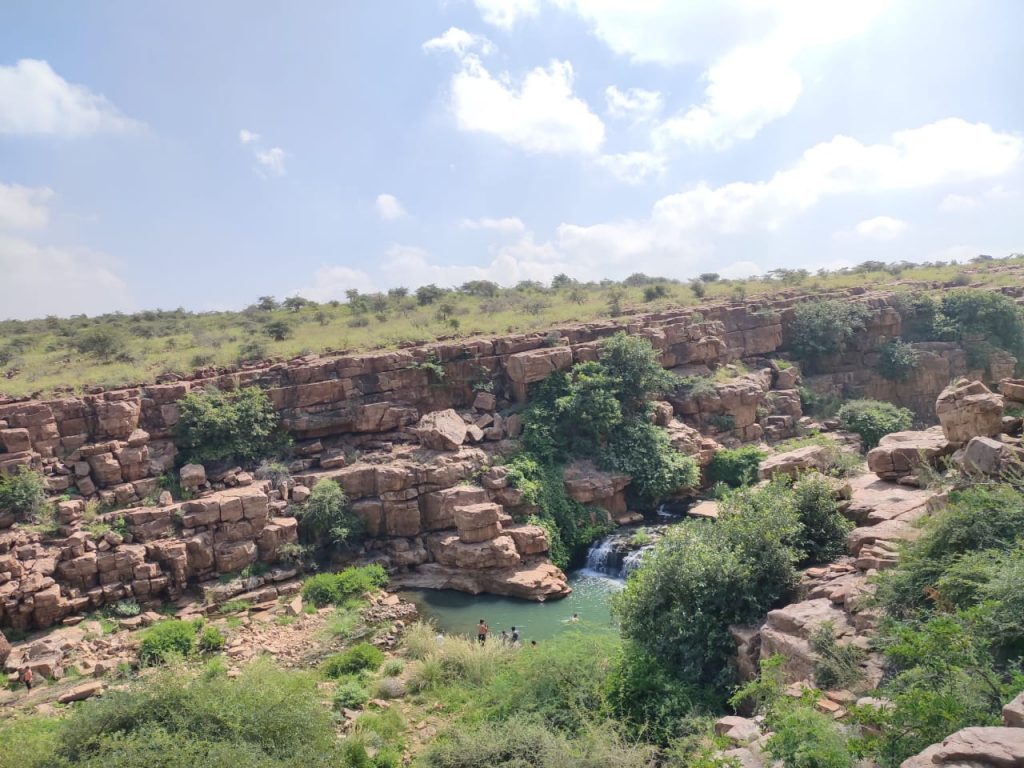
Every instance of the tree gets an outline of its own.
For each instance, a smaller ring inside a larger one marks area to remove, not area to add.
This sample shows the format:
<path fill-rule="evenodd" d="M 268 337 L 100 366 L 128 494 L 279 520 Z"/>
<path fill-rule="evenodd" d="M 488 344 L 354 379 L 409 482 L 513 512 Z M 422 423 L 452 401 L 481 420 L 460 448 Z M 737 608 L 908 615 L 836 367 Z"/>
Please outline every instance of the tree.
<path fill-rule="evenodd" d="M 266 325 L 264 330 L 274 341 L 282 341 L 286 339 L 291 335 L 292 331 L 291 325 L 286 321 L 282 319 L 278 319 L 271 322 Z"/>
<path fill-rule="evenodd" d="M 699 299 L 703 298 L 706 294 L 706 286 L 704 281 L 700 280 L 692 280 L 689 287 L 694 296 Z"/>
<path fill-rule="evenodd" d="M 409 292 L 408 288 L 404 287 L 397 287 L 388 289 L 387 294 L 389 298 L 397 300 L 403 299 L 408 296 Z"/>
<path fill-rule="evenodd" d="M 707 283 L 716 282 L 720 279 L 720 274 L 712 272 L 708 272 L 706 273 L 701 273 L 699 276 L 700 281 Z"/>
<path fill-rule="evenodd" d="M 493 297 L 497 295 L 500 289 L 496 282 L 485 280 L 473 280 L 462 284 L 459 288 L 459 291 L 468 295 L 483 297 Z"/>
<path fill-rule="evenodd" d="M 551 288 L 556 291 L 576 284 L 578 282 L 564 273 L 560 273 L 553 277 L 551 284 Z"/>
<path fill-rule="evenodd" d="M 277 309 L 278 305 L 273 296 L 262 296 L 257 299 L 256 307 L 260 310 L 265 311 L 271 311 Z"/>
<path fill-rule="evenodd" d="M 292 312 L 298 312 L 303 308 L 313 303 L 301 296 L 293 296 L 291 297 L 287 297 L 282 303 L 282 307 Z"/>
<path fill-rule="evenodd" d="M 422 306 L 432 304 L 446 294 L 444 290 L 440 288 L 435 284 L 429 284 L 416 289 L 415 293 L 418 304 Z"/>

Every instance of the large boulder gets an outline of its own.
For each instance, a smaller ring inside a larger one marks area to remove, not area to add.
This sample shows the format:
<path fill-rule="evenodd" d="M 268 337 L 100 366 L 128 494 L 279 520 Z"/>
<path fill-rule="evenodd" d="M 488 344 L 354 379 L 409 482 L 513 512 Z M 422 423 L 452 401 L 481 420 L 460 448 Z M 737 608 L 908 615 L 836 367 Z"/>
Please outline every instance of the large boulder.
<path fill-rule="evenodd" d="M 615 472 L 606 472 L 599 469 L 590 460 L 579 460 L 571 463 L 564 469 L 563 478 L 565 490 L 570 498 L 583 504 L 598 506 L 615 515 L 626 512 L 626 503 L 623 491 L 631 479 L 627 474 Z"/>
<path fill-rule="evenodd" d="M 181 487 L 187 490 L 194 490 L 205 484 L 207 479 L 204 466 L 200 464 L 187 464 L 182 466 L 179 474 Z"/>
<path fill-rule="evenodd" d="M 771 456 L 763 460 L 759 468 L 759 479 L 768 480 L 780 475 L 795 477 L 801 473 L 812 470 L 824 471 L 829 459 L 828 447 L 814 444 Z"/>
<path fill-rule="evenodd" d="M 960 450 L 953 457 L 955 463 L 964 471 L 969 474 L 980 474 L 992 476 L 998 475 L 1004 467 L 1004 462 L 1012 461 L 1013 453 L 1009 446 L 995 439 L 988 437 L 974 437 Z"/>
<path fill-rule="evenodd" d="M 421 418 L 416 428 L 416 432 L 422 445 L 433 450 L 444 451 L 456 451 L 466 439 L 467 425 L 454 409 L 447 409 L 426 414 Z"/>
<path fill-rule="evenodd" d="M 11 646 L 1 630 L 0 632 L 0 668 L 2 668 L 11 652 Z"/>
<path fill-rule="evenodd" d="M 930 746 L 921 753 L 904 761 L 900 768 L 930 768 L 939 766 L 983 768 L 1020 768 L 1024 763 L 1024 728 L 990 727 L 967 727 L 946 737 L 941 743 Z"/>
<path fill-rule="evenodd" d="M 1008 378 L 1002 380 L 999 385 L 999 390 L 1006 399 L 1011 401 L 1024 403 L 1024 379 L 1014 379 Z"/>
<path fill-rule="evenodd" d="M 1002 397 L 991 392 L 982 382 L 960 379 L 945 388 L 940 394 L 936 402 L 936 413 L 946 438 L 952 443 L 959 445 L 967 442 L 972 438 L 978 436 L 994 437 L 1002 432 L 1003 401 Z"/>
<path fill-rule="evenodd" d="M 941 459 L 953 452 L 953 447 L 944 434 L 942 428 L 935 427 L 924 431 L 908 431 L 892 433 L 883 437 L 877 446 L 867 453 L 868 469 L 884 480 L 897 480 L 915 474 L 922 465 L 938 466 Z"/>

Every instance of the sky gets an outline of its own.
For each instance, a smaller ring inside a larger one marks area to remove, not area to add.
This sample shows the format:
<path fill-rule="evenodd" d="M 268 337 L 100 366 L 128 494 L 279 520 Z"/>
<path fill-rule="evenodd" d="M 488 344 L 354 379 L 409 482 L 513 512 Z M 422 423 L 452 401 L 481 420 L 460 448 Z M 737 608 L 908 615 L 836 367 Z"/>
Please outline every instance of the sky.
<path fill-rule="evenodd" d="M 242 308 L 262 295 L 344 300 L 345 292 L 490 279 L 504 285 L 566 273 L 581 280 L 619 279 L 637 271 L 682 280 L 710 270 L 738 278 L 777 268 L 836 268 L 868 260 L 949 260 L 1024 251 L 1024 108 L 1019 79 L 1024 67 L 1024 3 L 1014 0 L 366 0 L 362 2 L 227 0 L 207 2 L 0 0 L 0 319 L 181 307 L 201 311 Z"/>

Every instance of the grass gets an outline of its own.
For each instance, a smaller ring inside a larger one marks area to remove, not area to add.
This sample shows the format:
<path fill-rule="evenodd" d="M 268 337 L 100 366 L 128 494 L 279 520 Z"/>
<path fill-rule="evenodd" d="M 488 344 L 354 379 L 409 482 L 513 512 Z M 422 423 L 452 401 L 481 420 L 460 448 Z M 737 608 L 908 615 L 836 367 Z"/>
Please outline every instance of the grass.
<path fill-rule="evenodd" d="M 537 286 L 500 290 L 495 297 L 482 297 L 451 290 L 433 304 L 420 306 L 413 297 L 380 299 L 381 304 L 359 311 L 348 303 L 311 304 L 295 310 L 249 308 L 243 311 L 194 313 L 183 310 L 142 312 L 131 315 L 112 314 L 93 318 L 79 317 L 0 322 L 0 394 L 14 397 L 82 391 L 86 386 L 100 385 L 108 387 L 150 383 L 165 374 L 187 374 L 200 367 L 235 365 L 242 346 L 257 340 L 267 357 L 288 358 L 302 354 L 391 348 L 409 342 L 427 342 L 443 338 L 536 331 L 571 322 L 610 318 L 611 299 L 616 294 L 625 313 L 699 306 L 700 302 L 685 283 L 662 281 L 668 290 L 664 298 L 644 302 L 642 284 L 584 284 L 553 290 Z M 854 287 L 892 288 L 895 282 L 908 289 L 929 289 L 933 283 L 947 282 L 965 269 L 956 265 L 907 267 L 897 277 L 885 270 L 834 272 L 809 277 L 795 285 L 764 279 L 707 282 L 704 302 L 758 298 L 793 289 L 811 293 Z M 1019 283 L 1024 256 L 971 265 L 971 281 L 995 287 Z M 116 341 L 103 358 L 76 350 L 83 333 L 99 328 L 113 331 Z M 288 325 L 288 337 L 275 341 L 266 330 L 281 320 Z"/>

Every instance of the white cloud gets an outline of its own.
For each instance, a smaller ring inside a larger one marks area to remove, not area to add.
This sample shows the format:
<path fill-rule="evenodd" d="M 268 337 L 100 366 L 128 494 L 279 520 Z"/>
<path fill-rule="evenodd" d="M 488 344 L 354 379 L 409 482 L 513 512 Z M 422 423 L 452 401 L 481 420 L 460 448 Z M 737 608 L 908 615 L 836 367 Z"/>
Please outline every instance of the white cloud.
<path fill-rule="evenodd" d="M 97 314 L 119 310 L 128 311 L 136 308 L 128 285 L 114 270 L 109 260 L 101 254 L 78 248 L 58 248 L 0 235 L 0 272 L 3 276 L 4 300 L 0 306 L 0 319 L 9 318 L 29 319 L 51 314 L 63 316 L 80 313 Z"/>
<path fill-rule="evenodd" d="M 492 52 L 494 48 L 492 43 L 484 36 L 471 33 L 456 27 L 451 27 L 440 36 L 431 39 L 424 43 L 422 47 L 425 52 L 441 52 L 446 51 L 451 52 L 461 57 L 473 50 L 477 50 L 485 54 Z"/>
<path fill-rule="evenodd" d="M 460 228 L 471 230 L 486 230 L 509 234 L 517 234 L 525 232 L 525 225 L 522 220 L 517 217 L 493 218 L 485 217 L 477 219 L 463 219 L 460 223 Z"/>
<path fill-rule="evenodd" d="M 260 134 L 246 129 L 240 129 L 239 134 L 239 141 L 244 146 L 250 146 L 256 165 L 257 172 L 264 177 L 279 177 L 286 175 L 286 161 L 287 153 L 279 146 L 269 147 L 264 146 Z"/>
<path fill-rule="evenodd" d="M 376 210 L 379 216 L 383 220 L 394 220 L 406 216 L 406 211 L 396 197 L 390 194 L 382 193 L 377 196 L 375 203 Z"/>
<path fill-rule="evenodd" d="M 696 62 L 708 66 L 703 76 L 706 86 L 703 102 L 681 111 L 654 135 L 661 149 L 679 140 L 693 147 L 723 148 L 756 135 L 764 125 L 789 113 L 797 101 L 803 88 L 801 72 L 808 55 L 863 33 L 891 0 L 865 0 L 854 4 L 843 0 L 719 0 L 705 2 L 594 0 L 552 0 L 559 6 L 575 12 L 590 25 L 595 35 L 614 51 L 639 62 L 673 65 Z"/>
<path fill-rule="evenodd" d="M 12 66 L 0 66 L 0 134 L 27 135 L 40 134 L 67 137 L 76 137 L 100 133 L 122 133 L 141 127 L 140 123 L 125 116 L 103 96 L 92 92 L 84 86 L 69 83 L 54 71 L 46 60 L 22 59 Z"/>
<path fill-rule="evenodd" d="M 887 216 L 879 216 L 859 222 L 854 229 L 858 235 L 865 238 L 885 241 L 897 238 L 907 229 L 908 225 L 906 221 Z"/>
<path fill-rule="evenodd" d="M 282 148 L 278 147 L 272 147 L 265 150 L 257 150 L 255 153 L 255 159 L 267 175 L 276 176 L 282 176 L 286 174 L 285 161 L 286 154 Z"/>
<path fill-rule="evenodd" d="M 940 211 L 947 213 L 964 211 L 976 208 L 981 204 L 976 198 L 969 196 L 957 194 L 948 194 L 942 200 L 939 207 Z"/>
<path fill-rule="evenodd" d="M 663 99 L 660 92 L 638 88 L 630 88 L 624 91 L 613 85 L 608 87 L 605 92 L 607 105 L 607 111 L 612 117 L 631 120 L 635 123 L 653 119 L 661 112 L 663 105 Z"/>
<path fill-rule="evenodd" d="M 666 160 L 661 154 L 639 151 L 625 153 L 599 156 L 597 162 L 618 178 L 628 183 L 638 184 L 653 176 L 660 176 L 666 171 Z"/>
<path fill-rule="evenodd" d="M 614 266 L 635 263 L 644 258 L 665 260 L 680 268 L 706 254 L 718 236 L 755 228 L 776 229 L 786 220 L 809 209 L 823 199 L 835 196 L 928 188 L 950 183 L 1004 176 L 1016 167 L 1024 151 L 1024 137 L 994 131 L 989 125 L 949 118 L 915 129 L 896 132 L 887 143 L 867 145 L 842 134 L 806 150 L 796 163 L 765 181 L 735 182 L 713 187 L 703 182 L 657 201 L 646 219 L 629 219 L 586 226 L 566 223 L 559 226 L 555 244 L 566 257 Z"/>
<path fill-rule="evenodd" d="M 475 55 L 463 57 L 461 70 L 451 80 L 451 105 L 460 130 L 490 134 L 529 152 L 580 153 L 590 154 L 598 151 L 605 138 L 605 126 L 583 100 L 573 94 L 573 67 L 568 61 L 552 61 L 547 68 L 539 67 L 529 72 L 518 86 L 507 73 L 494 78 Z"/>
<path fill-rule="evenodd" d="M 27 187 L 0 183 L 0 231 L 7 229 L 36 229 L 44 227 L 48 220 L 48 212 L 47 203 L 54 193 L 49 188 Z"/>
<path fill-rule="evenodd" d="M 506 29 L 512 28 L 519 20 L 537 16 L 540 10 L 540 4 L 538 0 L 473 0 L 482 18 L 486 23 Z"/>
<path fill-rule="evenodd" d="M 364 271 L 343 266 L 331 266 L 325 265 L 316 270 L 310 285 L 292 292 L 306 298 L 320 302 L 331 300 L 342 300 L 346 298 L 346 290 L 355 289 L 361 292 L 371 292 L 376 290 L 374 283 L 368 274 Z"/>

